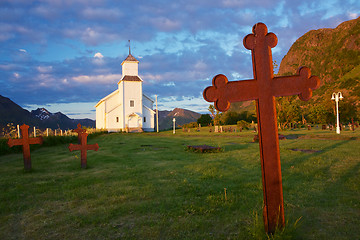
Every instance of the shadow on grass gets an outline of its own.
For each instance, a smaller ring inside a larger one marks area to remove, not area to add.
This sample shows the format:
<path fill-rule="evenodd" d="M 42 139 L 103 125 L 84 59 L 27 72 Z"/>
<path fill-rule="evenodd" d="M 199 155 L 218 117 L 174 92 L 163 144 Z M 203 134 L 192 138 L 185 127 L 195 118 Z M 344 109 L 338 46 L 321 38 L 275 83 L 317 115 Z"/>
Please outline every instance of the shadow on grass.
<path fill-rule="evenodd" d="M 334 239 L 354 239 L 359 233 L 359 229 L 353 227 L 360 224 L 358 211 L 359 191 L 358 179 L 360 168 L 360 162 L 344 161 L 340 156 L 329 157 L 329 154 L 334 155 L 337 148 L 348 143 L 353 140 L 343 140 L 322 148 L 320 152 L 306 153 L 294 158 L 285 164 L 284 185 L 290 200 L 283 199 L 289 202 L 289 210 L 294 211 L 303 218 L 303 224 L 296 234 L 299 238 L 307 238 L 309 233 L 314 234 L 314 236 L 321 236 L 322 232 L 330 232 Z M 359 224 L 353 224 L 357 221 Z"/>

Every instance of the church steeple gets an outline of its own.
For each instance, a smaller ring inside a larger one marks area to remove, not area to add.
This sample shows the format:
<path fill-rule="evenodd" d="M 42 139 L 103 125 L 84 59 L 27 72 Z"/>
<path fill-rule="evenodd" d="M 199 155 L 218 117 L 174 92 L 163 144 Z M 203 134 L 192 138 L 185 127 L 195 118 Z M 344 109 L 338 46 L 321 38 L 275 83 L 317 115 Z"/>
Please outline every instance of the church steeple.
<path fill-rule="evenodd" d="M 123 62 L 121 63 L 122 67 L 122 79 L 120 80 L 130 80 L 130 78 L 133 82 L 135 78 L 137 82 L 142 80 L 138 77 L 138 65 L 139 61 L 133 56 L 132 56 L 131 52 L 130 39 L 129 41 L 129 54 Z M 137 76 L 136 77 L 136 78 L 133 77 Z"/>

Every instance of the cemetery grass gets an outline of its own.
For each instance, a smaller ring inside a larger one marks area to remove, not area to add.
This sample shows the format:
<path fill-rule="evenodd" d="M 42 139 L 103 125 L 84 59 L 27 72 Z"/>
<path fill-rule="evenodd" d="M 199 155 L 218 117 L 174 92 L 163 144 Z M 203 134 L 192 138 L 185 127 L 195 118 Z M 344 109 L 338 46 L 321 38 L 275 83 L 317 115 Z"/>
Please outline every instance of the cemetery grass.
<path fill-rule="evenodd" d="M 32 171 L 24 171 L 21 153 L 0 156 L 0 239 L 274 239 L 357 239 L 360 235 L 360 146 L 360 131 L 342 131 L 340 136 L 334 132 L 318 130 L 291 130 L 280 132 L 288 138 L 280 141 L 285 213 L 287 226 L 273 236 L 268 236 L 264 233 L 262 219 L 262 205 L 263 197 L 258 143 L 251 142 L 254 134 L 251 130 L 235 133 L 209 133 L 207 128 L 202 128 L 201 132 L 184 133 L 179 129 L 175 135 L 170 132 L 131 134 L 122 133 L 104 134 L 88 140 L 88 144 L 99 143 L 99 152 L 88 151 L 88 169 L 80 169 L 80 152 L 69 152 L 66 144 L 37 148 L 32 151 Z M 186 150 L 188 145 L 204 145 L 221 147 L 224 151 L 202 154 Z"/>

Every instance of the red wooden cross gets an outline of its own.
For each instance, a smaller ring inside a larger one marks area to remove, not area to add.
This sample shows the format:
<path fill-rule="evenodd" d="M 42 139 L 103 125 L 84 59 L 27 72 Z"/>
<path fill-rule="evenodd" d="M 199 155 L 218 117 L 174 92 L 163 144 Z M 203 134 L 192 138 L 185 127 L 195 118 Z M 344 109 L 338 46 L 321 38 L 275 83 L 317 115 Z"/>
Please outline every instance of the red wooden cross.
<path fill-rule="evenodd" d="M 24 167 L 26 170 L 30 170 L 31 168 L 31 161 L 30 148 L 30 144 L 42 144 L 43 142 L 43 137 L 29 138 L 29 136 L 28 132 L 29 126 L 24 124 L 20 126 L 20 127 L 22 138 L 18 139 L 9 139 L 7 144 L 8 144 L 9 147 L 12 147 L 16 145 L 22 145 L 23 147 L 23 151 Z"/>
<path fill-rule="evenodd" d="M 87 150 L 93 150 L 97 151 L 99 148 L 98 144 L 87 145 L 87 138 L 88 134 L 84 131 L 79 131 L 78 133 L 80 136 L 80 144 L 75 145 L 70 143 L 69 147 L 68 147 L 70 152 L 74 151 L 75 150 L 80 150 L 81 152 L 81 166 L 82 168 L 86 168 L 87 166 Z M 81 126 L 82 125 L 78 124 L 78 128 L 81 128 Z"/>
<path fill-rule="evenodd" d="M 207 87 L 203 93 L 204 99 L 210 102 L 214 102 L 217 110 L 224 111 L 228 110 L 231 102 L 235 102 L 252 100 L 256 100 L 256 104 L 258 124 L 260 155 L 261 159 L 264 205 L 263 211 L 265 230 L 270 233 L 274 233 L 276 226 L 283 227 L 285 223 L 284 214 L 280 156 L 275 104 L 275 97 L 283 96 L 298 95 L 300 99 L 305 101 L 310 99 L 312 95 L 312 90 L 317 89 L 320 85 L 320 81 L 318 77 L 312 76 L 309 69 L 305 67 L 300 68 L 295 76 L 273 77 L 272 53 L 270 49 L 277 45 L 277 36 L 273 33 L 268 33 L 267 26 L 261 22 L 253 26 L 253 33 L 246 36 L 243 41 L 245 48 L 251 50 L 252 56 L 254 79 L 228 82 L 227 77 L 221 74 L 214 77 L 212 81 L 213 86 Z"/>
<path fill-rule="evenodd" d="M 82 128 L 81 129 L 81 125 L 79 122 L 77 125 L 77 129 L 72 130 L 72 131 L 77 133 L 78 135 L 78 144 L 82 143 L 81 142 L 81 134 L 86 132 L 86 130 Z"/>

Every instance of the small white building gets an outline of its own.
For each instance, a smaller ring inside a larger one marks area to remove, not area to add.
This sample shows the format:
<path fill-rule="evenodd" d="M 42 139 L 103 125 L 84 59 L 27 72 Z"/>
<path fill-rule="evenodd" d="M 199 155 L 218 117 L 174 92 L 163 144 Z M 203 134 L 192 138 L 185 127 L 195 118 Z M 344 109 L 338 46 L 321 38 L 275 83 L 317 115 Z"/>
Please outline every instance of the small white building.
<path fill-rule="evenodd" d="M 128 131 L 133 132 L 150 131 L 154 131 L 154 115 L 153 106 L 154 100 L 142 93 L 142 86 L 143 80 L 138 75 L 138 67 L 139 61 L 131 55 L 130 48 L 129 50 L 129 54 L 126 59 L 122 63 L 122 77 L 118 84 L 118 89 L 102 99 L 96 104 L 96 129 L 104 129 L 108 131 Z"/>

